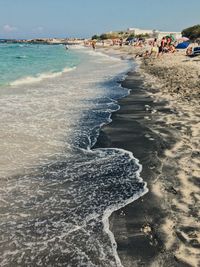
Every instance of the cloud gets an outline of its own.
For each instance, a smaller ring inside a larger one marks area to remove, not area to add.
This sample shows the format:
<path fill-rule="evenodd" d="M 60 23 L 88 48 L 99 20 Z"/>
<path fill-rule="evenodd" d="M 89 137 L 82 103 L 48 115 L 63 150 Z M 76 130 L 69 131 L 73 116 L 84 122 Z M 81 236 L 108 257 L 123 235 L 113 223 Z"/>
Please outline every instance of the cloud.
<path fill-rule="evenodd" d="M 3 26 L 3 29 L 5 33 L 8 33 L 13 32 L 17 30 L 17 28 L 8 24 L 7 24 Z"/>

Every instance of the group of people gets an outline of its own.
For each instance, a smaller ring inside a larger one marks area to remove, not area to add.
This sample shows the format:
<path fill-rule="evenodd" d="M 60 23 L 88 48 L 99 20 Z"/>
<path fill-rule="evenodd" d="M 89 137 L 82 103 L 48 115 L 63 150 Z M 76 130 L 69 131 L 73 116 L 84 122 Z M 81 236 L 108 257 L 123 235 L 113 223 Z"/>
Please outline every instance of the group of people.
<path fill-rule="evenodd" d="M 140 56 L 141 57 L 155 57 L 155 58 L 160 56 L 164 54 L 165 53 L 174 53 L 176 50 L 174 43 L 171 37 L 169 36 L 165 36 L 167 37 L 163 37 L 161 41 L 159 42 L 156 37 L 153 41 L 152 40 L 149 44 L 150 46 L 150 50 L 146 50 L 146 51 L 142 53 L 136 54 L 136 57 Z"/>
<path fill-rule="evenodd" d="M 143 39 L 137 39 L 139 40 L 132 45 L 135 47 L 141 47 L 141 48 L 149 46 L 151 47 L 149 49 L 142 52 L 138 52 L 140 53 L 136 54 L 136 57 L 154 57 L 156 58 L 164 54 L 165 53 L 173 53 L 176 51 L 175 42 L 171 36 L 164 36 L 161 41 L 158 41 L 157 38 L 154 39 L 148 42 Z M 86 42 L 85 41 L 85 46 L 93 47 L 92 48 L 94 51 L 96 48 L 96 40 L 91 40 Z M 112 44 L 110 45 L 115 46 L 115 45 L 122 46 L 123 44 L 123 38 L 119 39 L 112 39 Z M 102 44 L 104 47 L 104 41 L 103 39 Z"/>
<path fill-rule="evenodd" d="M 90 40 L 88 41 L 84 41 L 84 46 L 87 47 L 92 47 L 93 50 L 97 49 L 96 48 L 96 40 Z"/>
<path fill-rule="evenodd" d="M 150 55 L 154 54 L 155 56 L 156 57 L 161 55 L 165 53 L 174 53 L 176 50 L 174 43 L 171 37 L 170 36 L 166 37 L 163 37 L 159 45 L 157 39 L 154 39 L 150 53 Z"/>

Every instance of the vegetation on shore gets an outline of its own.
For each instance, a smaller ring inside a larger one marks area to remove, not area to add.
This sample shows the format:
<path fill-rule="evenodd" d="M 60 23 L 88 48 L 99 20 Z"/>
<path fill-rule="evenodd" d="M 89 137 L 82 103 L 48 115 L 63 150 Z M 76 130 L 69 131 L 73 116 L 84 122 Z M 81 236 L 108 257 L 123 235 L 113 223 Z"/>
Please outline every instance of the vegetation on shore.
<path fill-rule="evenodd" d="M 94 40 L 105 40 L 110 39 L 131 38 L 146 38 L 144 37 L 148 38 L 150 36 L 147 34 L 143 34 L 135 35 L 134 33 L 119 31 L 121 32 L 116 32 L 104 33 L 100 35 L 94 34 L 96 35 L 93 35 L 91 39 Z"/>
<path fill-rule="evenodd" d="M 92 40 L 102 40 L 113 39 L 117 39 L 124 38 L 122 39 L 129 38 L 148 38 L 150 37 L 149 34 L 142 34 L 136 35 L 133 33 L 125 31 L 117 31 L 115 32 L 111 32 L 105 33 L 99 34 L 101 35 L 96 34 L 91 37 Z M 182 30 L 182 34 L 184 37 L 188 37 L 191 41 L 192 40 L 200 39 L 200 24 L 198 24 L 184 29 Z"/>
<path fill-rule="evenodd" d="M 182 35 L 185 37 L 187 37 L 192 40 L 194 40 L 200 38 L 200 24 L 196 25 L 193 25 L 195 26 L 189 27 L 187 28 L 182 31 Z"/>

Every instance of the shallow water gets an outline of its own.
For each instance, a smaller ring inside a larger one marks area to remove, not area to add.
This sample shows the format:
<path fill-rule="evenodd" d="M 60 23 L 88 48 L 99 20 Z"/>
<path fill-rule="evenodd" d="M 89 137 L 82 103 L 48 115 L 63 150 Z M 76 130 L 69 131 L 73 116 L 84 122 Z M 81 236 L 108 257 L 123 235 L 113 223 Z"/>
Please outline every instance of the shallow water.
<path fill-rule="evenodd" d="M 1 189 L 0 200 L 1 266 L 120 266 L 121 264 L 116 252 L 116 245 L 112 234 L 109 230 L 108 219 L 112 211 L 129 203 L 146 192 L 145 185 L 139 176 L 141 167 L 132 154 L 127 151 L 116 149 L 99 149 L 91 150 L 97 139 L 100 126 L 111 121 L 110 117 L 112 112 L 119 109 L 116 100 L 128 94 L 127 90 L 121 88 L 117 82 L 130 66 L 128 62 L 109 57 L 98 53 L 78 49 L 72 52 L 79 58 L 79 63 L 74 70 L 51 79 L 44 79 L 39 82 L 29 83 L 20 83 L 14 86 L 2 87 L 0 93 L 0 139 L 0 169 Z"/>
<path fill-rule="evenodd" d="M 43 76 L 40 78 L 54 76 L 64 70 L 68 70 L 78 65 L 80 61 L 80 57 L 72 51 L 69 53 L 66 51 L 63 45 L 51 45 L 29 44 L 6 44 L 0 43 L 0 86 L 12 83 L 18 82 L 25 79 L 25 81 L 29 82 L 31 78 L 36 78 L 39 80 L 41 75 Z"/>

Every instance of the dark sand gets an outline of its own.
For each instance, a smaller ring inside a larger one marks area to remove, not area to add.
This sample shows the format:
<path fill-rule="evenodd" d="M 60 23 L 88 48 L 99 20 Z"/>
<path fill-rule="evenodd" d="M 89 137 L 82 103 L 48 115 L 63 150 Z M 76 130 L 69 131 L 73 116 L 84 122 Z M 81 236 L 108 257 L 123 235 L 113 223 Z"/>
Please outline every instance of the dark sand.
<path fill-rule="evenodd" d="M 162 171 L 162 159 L 164 156 L 164 150 L 169 149 L 176 141 L 171 131 L 167 129 L 164 121 L 158 120 L 159 115 L 155 110 L 159 111 L 159 114 L 168 114 L 172 111 L 165 106 L 166 102 L 154 102 L 152 98 L 147 94 L 147 90 L 153 92 L 155 89 L 145 88 L 141 76 L 135 71 L 129 73 L 126 79 L 122 82 L 122 86 L 126 88 L 132 89 L 130 95 L 119 101 L 120 110 L 112 114 L 112 123 L 103 127 L 95 147 L 112 147 L 121 148 L 132 152 L 134 156 L 138 159 L 143 168 L 141 176 L 146 183 L 149 189 L 148 193 L 134 202 L 112 214 L 110 221 L 110 226 L 111 230 L 114 234 L 118 247 L 118 253 L 123 266 L 127 267 L 142 266 L 162 266 L 167 267 L 176 266 L 185 267 L 190 265 L 180 261 L 173 255 L 173 251 L 167 251 L 165 244 L 167 237 L 161 230 L 160 226 L 166 219 L 170 212 L 162 199 L 156 196 L 152 191 Z M 166 188 L 172 195 L 176 194 L 175 189 L 171 186 L 166 184 Z M 165 133 L 166 139 L 162 138 L 159 132 Z M 157 129 L 155 133 L 152 129 Z"/>

